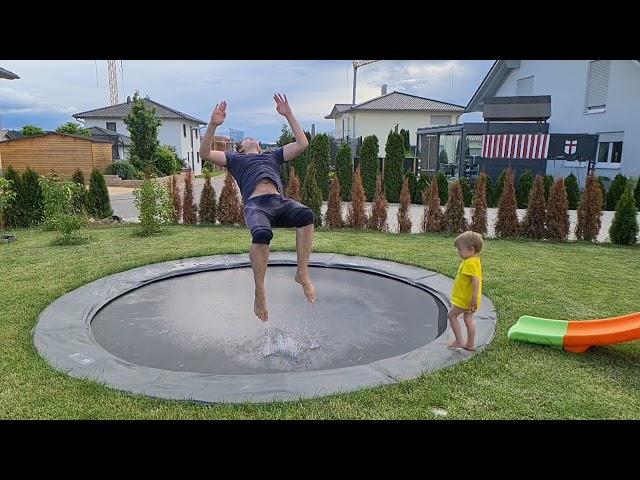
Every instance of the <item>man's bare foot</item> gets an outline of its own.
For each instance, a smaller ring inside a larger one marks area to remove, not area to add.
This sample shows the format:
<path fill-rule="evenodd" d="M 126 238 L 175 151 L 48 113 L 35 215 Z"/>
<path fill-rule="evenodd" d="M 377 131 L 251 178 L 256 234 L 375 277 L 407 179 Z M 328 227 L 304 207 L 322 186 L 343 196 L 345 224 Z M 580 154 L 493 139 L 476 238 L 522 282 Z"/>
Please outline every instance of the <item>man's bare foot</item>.
<path fill-rule="evenodd" d="M 296 272 L 295 279 L 296 282 L 302 285 L 304 293 L 309 303 L 315 303 L 317 299 L 315 288 L 310 278 L 307 275 L 304 279 L 299 272 Z"/>
<path fill-rule="evenodd" d="M 474 346 L 473 345 L 465 344 L 462 348 L 469 351 L 474 351 L 476 350 Z"/>
<path fill-rule="evenodd" d="M 266 292 L 256 292 L 255 295 L 254 308 L 254 312 L 259 319 L 263 321 L 268 321 L 268 315 L 266 297 Z"/>
<path fill-rule="evenodd" d="M 455 340 L 448 342 L 448 348 L 465 348 L 463 344 L 458 342 Z"/>

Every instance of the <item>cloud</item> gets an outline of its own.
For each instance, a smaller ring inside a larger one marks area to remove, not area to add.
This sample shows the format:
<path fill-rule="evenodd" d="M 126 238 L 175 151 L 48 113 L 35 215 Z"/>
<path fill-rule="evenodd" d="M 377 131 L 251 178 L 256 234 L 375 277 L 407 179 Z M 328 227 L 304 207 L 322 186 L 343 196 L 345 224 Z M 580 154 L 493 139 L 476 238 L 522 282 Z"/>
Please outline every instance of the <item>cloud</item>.
<path fill-rule="evenodd" d="M 136 90 L 158 102 L 204 120 L 210 117 L 212 107 L 223 98 L 230 104 L 227 120 L 220 130 L 225 135 L 230 126 L 266 142 L 279 137 L 281 125 L 286 120 L 275 111 L 273 97 L 274 92 L 286 92 L 302 128 L 309 129 L 314 122 L 318 131 L 332 130 L 333 122 L 324 119 L 335 103 L 350 103 L 352 90 L 352 69 L 350 60 L 297 60 L 293 61 L 249 60 L 199 61 L 182 60 L 172 61 L 124 60 L 122 72 L 118 61 L 118 81 L 120 102 Z M 71 121 L 71 114 L 109 105 L 107 66 L 105 60 L 45 61 L 0 61 L 0 65 L 20 75 L 20 79 L 0 84 L 0 114 L 6 127 L 8 117 L 15 123 L 24 118 L 45 128 L 56 128 L 58 120 Z M 466 104 L 493 62 L 489 61 L 409 61 L 385 60 L 358 69 L 357 101 L 361 102 L 380 95 L 380 85 L 389 84 L 389 91 L 395 90 L 459 104 Z M 449 78 L 451 70 L 453 80 L 451 88 Z"/>
<path fill-rule="evenodd" d="M 40 96 L 19 89 L 8 87 L 0 87 L 0 113 L 5 114 L 22 114 L 47 113 L 70 114 L 77 109 L 72 106 L 64 106 L 55 104 L 48 101 Z"/>

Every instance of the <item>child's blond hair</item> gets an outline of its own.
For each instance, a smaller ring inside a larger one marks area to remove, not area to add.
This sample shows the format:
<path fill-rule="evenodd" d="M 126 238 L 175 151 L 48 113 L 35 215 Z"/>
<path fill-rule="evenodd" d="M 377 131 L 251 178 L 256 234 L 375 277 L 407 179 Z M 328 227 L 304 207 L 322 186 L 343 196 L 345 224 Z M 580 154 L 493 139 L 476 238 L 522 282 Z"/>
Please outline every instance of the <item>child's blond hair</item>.
<path fill-rule="evenodd" d="M 475 253 L 478 254 L 482 249 L 483 245 L 483 241 L 482 237 L 479 233 L 471 231 L 466 231 L 456 237 L 453 244 L 457 247 L 461 247 L 469 249 L 473 248 Z"/>

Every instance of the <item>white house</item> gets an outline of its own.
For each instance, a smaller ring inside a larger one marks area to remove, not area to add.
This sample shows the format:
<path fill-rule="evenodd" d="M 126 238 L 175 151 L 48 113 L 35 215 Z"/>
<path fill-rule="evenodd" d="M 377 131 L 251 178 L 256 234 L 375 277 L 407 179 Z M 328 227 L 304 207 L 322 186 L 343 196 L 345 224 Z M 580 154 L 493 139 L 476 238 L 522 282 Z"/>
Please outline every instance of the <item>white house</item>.
<path fill-rule="evenodd" d="M 472 98 L 466 112 L 482 111 L 484 99 L 490 97 L 551 95 L 551 116 L 549 120 L 549 133 L 599 134 L 595 168 L 597 175 L 613 178 L 618 172 L 628 176 L 640 176 L 640 60 L 500 60 L 495 63 Z M 548 159 L 546 172 L 551 175 L 566 176 L 573 172 L 583 184 L 586 176 L 587 162 Z"/>
<path fill-rule="evenodd" d="M 394 91 L 390 93 L 386 93 L 386 85 L 384 85 L 380 96 L 355 105 L 349 104 L 335 104 L 330 114 L 324 119 L 335 119 L 334 139 L 353 139 L 361 136 L 376 135 L 381 149 L 383 151 L 388 134 L 397 127 L 398 131 L 402 129 L 409 130 L 411 144 L 415 143 L 417 129 L 427 126 L 456 124 L 460 116 L 464 111 L 464 107 L 431 99 Z"/>
<path fill-rule="evenodd" d="M 206 122 L 156 102 L 147 97 L 143 99 L 146 108 L 155 108 L 156 112 L 162 123 L 158 131 L 158 138 L 161 145 L 169 145 L 174 147 L 179 158 L 191 168 L 195 174 L 201 173 L 202 165 L 199 153 L 200 143 L 199 127 L 208 123 Z M 130 134 L 123 120 L 131 112 L 132 104 L 129 96 L 127 102 L 79 113 L 72 116 L 79 120 L 83 120 L 85 128 L 97 127 L 129 136 Z"/>

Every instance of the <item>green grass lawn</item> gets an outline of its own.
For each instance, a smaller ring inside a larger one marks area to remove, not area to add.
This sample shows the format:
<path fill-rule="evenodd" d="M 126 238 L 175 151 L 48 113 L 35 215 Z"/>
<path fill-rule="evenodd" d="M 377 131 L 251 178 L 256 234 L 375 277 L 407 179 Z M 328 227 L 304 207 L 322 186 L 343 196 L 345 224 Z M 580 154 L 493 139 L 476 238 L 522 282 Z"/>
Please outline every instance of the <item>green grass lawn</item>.
<path fill-rule="evenodd" d="M 561 244 L 521 241 L 488 240 L 482 253 L 485 272 L 485 294 L 492 299 L 498 313 L 498 328 L 492 345 L 468 361 L 410 381 L 353 393 L 291 403 L 209 406 L 131 396 L 91 382 L 74 379 L 54 370 L 37 354 L 30 335 L 40 312 L 60 295 L 96 279 L 142 265 L 179 258 L 247 251 L 249 236 L 246 230 L 229 228 L 169 227 L 164 234 L 145 239 L 132 236 L 132 226 L 90 230 L 91 243 L 77 246 L 50 246 L 57 234 L 17 229 L 18 242 L 0 246 L 1 285 L 0 292 L 0 418 L 54 418 L 243 419 L 250 418 L 273 419 L 295 418 L 316 419 L 408 419 L 437 418 L 432 409 L 445 409 L 453 419 L 640 418 L 640 342 L 595 348 L 580 356 L 557 349 L 512 342 L 506 338 L 508 329 L 523 313 L 561 319 L 599 318 L 640 311 L 640 248 L 578 243 Z M 315 243 L 315 251 L 369 256 L 410 263 L 454 277 L 459 261 L 450 236 L 384 234 L 347 231 L 337 232 L 319 231 Z M 273 250 L 294 250 L 295 231 L 278 230 L 272 243 Z"/>

